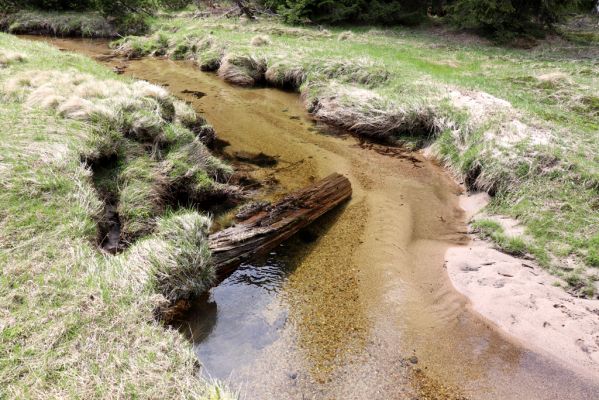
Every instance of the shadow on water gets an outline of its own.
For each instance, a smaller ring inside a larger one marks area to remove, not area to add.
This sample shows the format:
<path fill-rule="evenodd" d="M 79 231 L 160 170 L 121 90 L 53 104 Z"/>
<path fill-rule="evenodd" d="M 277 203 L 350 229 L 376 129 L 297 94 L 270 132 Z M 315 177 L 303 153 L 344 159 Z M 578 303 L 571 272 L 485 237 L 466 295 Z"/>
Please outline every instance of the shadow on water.
<path fill-rule="evenodd" d="M 246 366 L 256 359 L 261 351 L 277 340 L 288 319 L 288 307 L 278 294 L 287 280 L 304 257 L 318 246 L 319 238 L 331 228 L 343 212 L 346 206 L 341 206 L 325 215 L 281 245 L 265 258 L 241 265 L 231 276 L 194 303 L 185 320 L 177 327 L 193 344 L 194 350 L 203 364 L 203 373 L 213 378 L 226 379 L 237 369 Z"/>

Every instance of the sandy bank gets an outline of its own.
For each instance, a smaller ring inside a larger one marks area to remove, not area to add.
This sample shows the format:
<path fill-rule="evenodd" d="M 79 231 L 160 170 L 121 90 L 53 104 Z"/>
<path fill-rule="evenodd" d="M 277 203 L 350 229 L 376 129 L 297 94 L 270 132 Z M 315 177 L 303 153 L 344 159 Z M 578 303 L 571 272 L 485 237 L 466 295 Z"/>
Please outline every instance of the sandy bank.
<path fill-rule="evenodd" d="M 469 299 L 472 308 L 520 342 L 534 351 L 547 355 L 565 364 L 571 369 L 596 379 L 599 377 L 599 301 L 575 298 L 559 287 L 553 286 L 557 279 L 549 274 L 533 261 L 513 257 L 495 250 L 491 243 L 474 237 L 467 246 L 449 248 L 446 254 L 446 263 L 448 274 L 455 288 Z M 461 197 L 461 204 L 470 219 L 475 217 L 486 203 L 486 193 Z M 506 220 L 503 224 L 510 225 L 510 229 L 519 229 L 512 221 Z"/>

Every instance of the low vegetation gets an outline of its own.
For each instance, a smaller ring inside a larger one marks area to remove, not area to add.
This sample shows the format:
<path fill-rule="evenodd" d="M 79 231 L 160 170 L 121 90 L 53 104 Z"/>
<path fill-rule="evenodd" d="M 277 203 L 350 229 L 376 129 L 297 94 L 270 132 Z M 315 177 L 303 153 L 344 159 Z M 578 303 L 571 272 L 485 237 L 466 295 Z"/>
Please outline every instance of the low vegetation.
<path fill-rule="evenodd" d="M 524 256 L 528 251 L 526 243 L 524 239 L 518 236 L 511 236 L 506 234 L 503 227 L 497 221 L 482 219 L 474 222 L 471 226 L 483 237 L 492 239 L 500 248 L 504 252 L 516 256 Z"/>
<path fill-rule="evenodd" d="M 81 13 L 73 12 L 65 12 L 21 11 L 19 12 L 6 15 L 0 19 L 0 29 L 4 31 L 16 34 L 42 34 L 56 36 L 93 37 L 114 37 L 118 36 L 118 30 L 114 23 L 110 21 L 98 13 L 92 12 Z M 122 32 L 126 34 L 143 33 L 136 30 L 131 30 L 128 32 Z"/>
<path fill-rule="evenodd" d="M 267 84 L 300 92 L 308 109 L 316 118 L 366 137 L 426 150 L 439 158 L 472 190 L 485 190 L 495 196 L 489 208 L 492 212 L 516 218 L 526 225 L 530 239 L 525 250 L 556 275 L 565 275 L 564 260 L 588 279 L 596 279 L 596 259 L 599 219 L 597 199 L 599 194 L 599 150 L 597 97 L 599 68 L 593 60 L 598 53 L 596 47 L 562 42 L 546 42 L 528 51 L 494 47 L 477 38 L 461 35 L 460 39 L 398 28 L 385 30 L 358 28 L 346 30 L 287 27 L 276 21 L 247 22 L 235 20 L 175 18 L 157 20 L 153 27 L 154 33 L 146 37 L 128 37 L 113 44 L 117 53 L 131 57 L 152 55 L 194 60 L 201 69 L 217 71 L 222 78 L 234 84 L 249 86 Z"/>
<path fill-rule="evenodd" d="M 111 71 L 81 56 L 63 53 L 46 45 L 24 41 L 0 33 L 0 232 L 0 398 L 178 398 L 220 399 L 235 398 L 217 384 L 208 384 L 197 376 L 198 365 L 189 345 L 178 333 L 153 320 L 154 310 L 167 302 L 204 292 L 213 277 L 205 236 L 211 220 L 198 212 L 197 199 L 229 187 L 221 182 L 231 170 L 209 154 L 192 130 L 205 124 L 188 106 L 172 98 L 161 87 L 117 77 Z M 129 249 L 113 257 L 99 251 L 100 224 L 107 201 L 115 201 L 124 220 L 124 235 L 132 244 Z M 184 204 L 173 200 L 172 193 L 182 181 L 191 186 Z"/>
<path fill-rule="evenodd" d="M 508 41 L 519 36 L 541 37 L 554 29 L 554 24 L 560 20 L 569 12 L 579 11 L 588 14 L 596 4 L 594 0 L 431 0 L 427 1 L 409 0 L 368 1 L 364 0 L 262 0 L 261 3 L 278 12 L 286 22 L 296 24 L 313 22 L 334 24 L 341 23 L 392 25 L 416 25 L 420 23 L 450 24 L 462 28 L 472 29 L 501 41 Z"/>

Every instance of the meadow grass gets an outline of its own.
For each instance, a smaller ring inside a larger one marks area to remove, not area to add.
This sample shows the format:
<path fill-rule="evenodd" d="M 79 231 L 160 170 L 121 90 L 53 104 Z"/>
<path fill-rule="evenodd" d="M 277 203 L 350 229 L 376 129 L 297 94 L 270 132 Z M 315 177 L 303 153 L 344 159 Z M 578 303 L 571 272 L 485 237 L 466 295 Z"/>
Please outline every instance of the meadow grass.
<path fill-rule="evenodd" d="M 0 18 L 0 29 L 11 33 L 20 34 L 41 34 L 59 36 L 96 37 L 118 37 L 119 31 L 115 24 L 97 12 L 48 12 L 29 10 L 25 10 L 5 15 Z M 129 35 L 137 32 L 134 31 L 128 31 Z M 144 33 L 139 31 L 137 33 Z"/>
<path fill-rule="evenodd" d="M 244 86 L 267 84 L 301 92 L 308 110 L 318 119 L 368 137 L 419 148 L 438 158 L 472 190 L 486 190 L 494 196 L 488 211 L 516 218 L 526 226 L 530 241 L 527 248 L 544 266 L 557 275 L 564 275 L 563 262 L 567 259 L 587 279 L 596 279 L 599 231 L 599 65 L 596 61 L 599 51 L 596 45 L 574 43 L 555 38 L 543 42 L 534 49 L 522 50 L 497 47 L 469 35 L 427 30 L 356 28 L 329 29 L 288 27 L 273 19 L 250 22 L 242 19 L 163 17 L 153 20 L 151 36 L 129 37 L 113 43 L 116 53 L 133 57 L 152 55 L 194 60 L 201 69 L 218 71 L 219 76 L 232 83 Z M 594 296 L 591 285 L 578 294 Z"/>
<path fill-rule="evenodd" d="M 112 97 L 111 86 L 128 91 L 128 96 L 140 100 L 140 105 L 127 110 L 156 109 L 156 105 L 173 101 L 168 95 L 156 98 L 161 89 L 118 77 L 109 70 L 84 57 L 61 52 L 45 44 L 28 42 L 0 33 L 0 54 L 21 54 L 0 68 L 0 258 L 0 399 L 95 398 L 227 399 L 236 397 L 219 385 L 207 382 L 198 376 L 198 362 L 188 342 L 176 331 L 166 327 L 154 319 L 154 309 L 167 302 L 206 290 L 213 276 L 205 237 L 211 219 L 193 210 L 166 211 L 156 216 L 149 236 L 142 237 L 126 251 L 115 256 L 104 254 L 98 248 L 98 219 L 102 217 L 104 205 L 88 161 L 92 156 L 121 155 L 122 170 L 138 169 L 129 175 L 119 170 L 109 173 L 107 188 L 120 188 L 123 182 L 153 182 L 155 171 L 141 165 L 140 157 L 166 169 L 167 160 L 140 147 L 131 126 L 105 117 L 125 112 L 114 105 L 102 119 L 97 113 L 103 100 Z M 191 132 L 176 122 L 162 122 L 161 127 L 176 128 L 181 134 L 173 137 L 159 132 L 154 137 L 169 142 L 161 151 L 184 148 L 195 140 Z M 41 102 L 34 92 L 42 87 L 46 96 L 55 96 L 52 102 Z M 90 88 L 82 89 L 86 82 L 106 92 L 90 94 Z M 64 97 L 57 82 L 64 84 L 72 93 Z M 43 83 L 37 87 L 35 78 L 43 77 Z M 221 170 L 213 165 L 208 171 Z M 187 109 L 186 119 L 193 118 Z M 82 103 L 87 107 L 70 107 Z"/>

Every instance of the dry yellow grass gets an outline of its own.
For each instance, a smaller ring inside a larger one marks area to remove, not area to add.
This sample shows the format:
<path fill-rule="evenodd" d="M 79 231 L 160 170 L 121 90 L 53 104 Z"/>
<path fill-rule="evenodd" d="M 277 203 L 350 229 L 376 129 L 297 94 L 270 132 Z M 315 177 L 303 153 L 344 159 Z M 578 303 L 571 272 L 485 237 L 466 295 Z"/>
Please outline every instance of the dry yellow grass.
<path fill-rule="evenodd" d="M 271 41 L 269 37 L 265 35 L 257 35 L 252 38 L 250 42 L 251 45 L 256 47 L 265 46 L 271 44 Z"/>
<path fill-rule="evenodd" d="M 13 63 L 22 62 L 23 62 L 26 58 L 23 54 L 16 52 L 5 50 L 0 49 L 0 67 L 4 67 L 9 65 Z"/>

